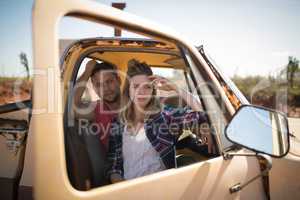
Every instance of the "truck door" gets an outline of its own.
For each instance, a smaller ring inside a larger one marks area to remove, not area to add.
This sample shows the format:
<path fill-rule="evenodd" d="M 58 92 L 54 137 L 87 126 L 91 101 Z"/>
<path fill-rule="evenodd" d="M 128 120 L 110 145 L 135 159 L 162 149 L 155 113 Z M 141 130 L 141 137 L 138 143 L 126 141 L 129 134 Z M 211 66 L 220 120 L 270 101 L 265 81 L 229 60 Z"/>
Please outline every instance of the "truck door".
<path fill-rule="evenodd" d="M 26 100 L 20 102 L 4 103 L 10 101 L 13 96 L 16 97 L 16 95 L 12 95 L 14 91 L 9 90 L 13 85 L 7 86 L 7 84 L 13 84 L 15 80 L 12 79 L 4 81 L 2 80 L 8 77 L 0 77 L 0 82 L 1 94 L 7 94 L 5 95 L 1 95 L 0 100 L 2 104 L 0 107 L 0 172 L 0 194 L 1 198 L 9 200 L 16 199 L 18 194 L 20 179 L 22 174 L 24 162 L 24 158 L 26 147 L 26 142 L 30 118 L 30 114 L 31 100 Z"/>
<path fill-rule="evenodd" d="M 67 76 L 61 76 L 61 71 L 59 61 L 58 23 L 63 16 L 72 16 L 95 22 L 125 29 L 153 38 L 170 41 L 175 41 L 184 47 L 190 56 L 186 59 L 197 59 L 204 68 L 198 69 L 199 63 L 190 63 L 195 80 L 195 84 L 200 84 L 207 80 L 216 85 L 217 93 L 222 94 L 220 101 L 225 101 L 226 96 L 219 85 L 217 80 L 205 65 L 196 49 L 191 44 L 184 42 L 181 38 L 162 27 L 112 8 L 101 5 L 94 1 L 61 0 L 49 1 L 37 0 L 33 9 L 34 56 L 34 65 L 36 70 L 46 72 L 34 77 L 34 92 L 34 110 L 40 110 L 39 114 L 33 115 L 32 120 L 35 162 L 34 167 L 34 198 L 39 199 L 87 199 L 91 200 L 102 199 L 240 199 L 266 199 L 262 184 L 262 180 L 258 179 L 240 192 L 231 194 L 228 189 L 238 183 L 246 181 L 260 173 L 259 165 L 257 159 L 252 157 L 235 157 L 230 160 L 224 160 L 221 155 L 215 158 L 184 167 L 168 170 L 133 180 L 83 191 L 74 188 L 70 182 L 67 172 L 64 125 L 64 112 L 66 104 L 63 97 L 69 89 L 63 84 Z M 206 70 L 206 79 L 200 80 L 200 74 Z M 219 149 L 223 151 L 222 140 L 219 140 Z M 213 100 L 210 105 L 212 109 L 217 102 Z"/>

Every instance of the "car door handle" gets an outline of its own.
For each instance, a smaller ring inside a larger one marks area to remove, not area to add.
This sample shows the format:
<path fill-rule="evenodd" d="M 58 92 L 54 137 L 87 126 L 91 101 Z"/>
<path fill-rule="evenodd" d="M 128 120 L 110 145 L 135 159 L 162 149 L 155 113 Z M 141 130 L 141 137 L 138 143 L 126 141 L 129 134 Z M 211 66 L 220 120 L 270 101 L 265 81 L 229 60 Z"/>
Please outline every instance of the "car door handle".
<path fill-rule="evenodd" d="M 26 128 L 9 128 L 4 127 L 0 128 L 0 134 L 4 133 L 9 134 L 26 134 L 26 133 L 28 129 Z"/>

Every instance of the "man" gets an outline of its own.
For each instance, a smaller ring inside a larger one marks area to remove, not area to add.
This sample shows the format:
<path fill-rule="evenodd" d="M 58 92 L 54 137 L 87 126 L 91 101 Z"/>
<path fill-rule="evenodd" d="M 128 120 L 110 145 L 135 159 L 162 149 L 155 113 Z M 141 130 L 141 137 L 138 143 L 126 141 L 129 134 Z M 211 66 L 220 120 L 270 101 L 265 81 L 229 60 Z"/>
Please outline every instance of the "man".
<path fill-rule="evenodd" d="M 86 65 L 85 71 L 81 76 L 76 83 L 75 87 L 74 104 L 75 117 L 78 119 L 86 119 L 92 122 L 97 123 L 100 140 L 102 144 L 107 152 L 108 147 L 109 129 L 111 123 L 114 117 L 116 117 L 119 108 L 120 102 L 120 79 L 116 70 L 115 66 L 111 64 L 106 62 L 98 63 L 94 60 L 90 60 Z M 82 96 L 86 88 L 86 85 L 89 78 L 91 78 L 91 82 L 93 86 L 95 92 L 99 97 L 101 99 L 95 102 L 84 103 L 82 100 Z M 88 108 L 92 108 L 92 110 L 86 109 Z"/>

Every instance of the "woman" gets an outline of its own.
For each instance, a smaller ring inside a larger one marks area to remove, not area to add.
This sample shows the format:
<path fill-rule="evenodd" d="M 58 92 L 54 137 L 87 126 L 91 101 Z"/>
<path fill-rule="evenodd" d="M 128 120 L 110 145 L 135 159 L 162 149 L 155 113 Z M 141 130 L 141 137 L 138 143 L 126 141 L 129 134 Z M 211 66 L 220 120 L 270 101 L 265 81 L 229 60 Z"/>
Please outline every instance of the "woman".
<path fill-rule="evenodd" d="M 208 122 L 201 111 L 200 103 L 189 93 L 177 87 L 166 79 L 154 76 L 150 67 L 145 63 L 141 63 L 135 60 L 131 60 L 128 64 L 127 79 L 125 83 L 122 98 L 122 110 L 119 116 L 112 125 L 109 143 L 108 160 L 111 164 L 108 172 L 108 176 L 113 183 L 134 178 L 175 167 L 175 149 L 174 144 L 181 133 L 183 128 L 187 128 Z M 186 108 L 174 108 L 167 106 L 162 107 L 156 96 L 156 89 L 160 90 L 175 91 L 187 104 L 192 109 Z"/>

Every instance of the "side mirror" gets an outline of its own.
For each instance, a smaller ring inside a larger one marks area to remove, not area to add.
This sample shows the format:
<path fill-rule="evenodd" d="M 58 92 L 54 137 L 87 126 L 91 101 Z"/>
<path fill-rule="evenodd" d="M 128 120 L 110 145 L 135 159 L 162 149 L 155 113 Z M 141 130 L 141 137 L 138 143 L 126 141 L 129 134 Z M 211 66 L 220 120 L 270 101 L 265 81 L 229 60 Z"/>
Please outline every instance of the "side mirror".
<path fill-rule="evenodd" d="M 262 153 L 267 154 L 273 157 L 283 157 L 288 153 L 290 144 L 289 141 L 289 133 L 288 124 L 286 116 L 276 111 L 269 109 L 261 107 L 250 105 L 243 105 L 237 111 L 225 129 L 225 135 L 228 140 L 234 143 L 242 146 L 253 151 Z"/>

